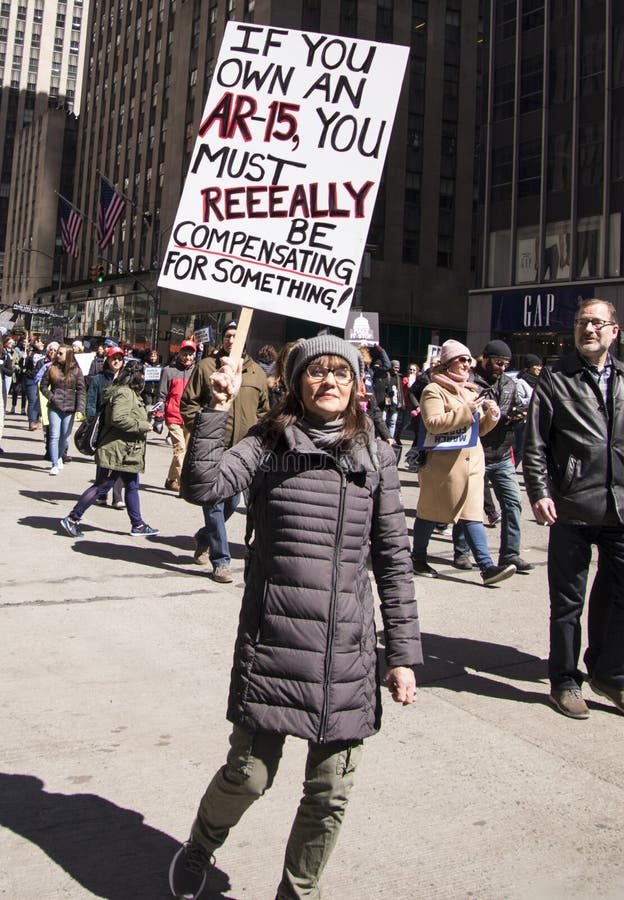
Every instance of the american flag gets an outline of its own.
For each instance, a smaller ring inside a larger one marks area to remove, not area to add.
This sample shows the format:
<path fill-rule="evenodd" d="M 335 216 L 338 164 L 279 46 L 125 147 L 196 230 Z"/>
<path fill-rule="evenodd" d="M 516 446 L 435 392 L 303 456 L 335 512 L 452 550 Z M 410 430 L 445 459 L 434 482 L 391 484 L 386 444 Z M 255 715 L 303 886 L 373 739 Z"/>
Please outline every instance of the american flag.
<path fill-rule="evenodd" d="M 71 254 L 74 258 L 78 258 L 79 254 L 78 239 L 83 222 L 83 218 L 74 208 L 71 204 L 62 197 L 59 197 L 59 212 L 61 240 L 63 251 Z"/>
<path fill-rule="evenodd" d="M 117 223 L 123 212 L 125 204 L 125 198 L 114 189 L 105 178 L 101 176 L 100 199 L 97 222 L 97 233 L 98 245 L 100 249 L 105 249 L 110 243 L 112 239 L 114 230 Z"/>

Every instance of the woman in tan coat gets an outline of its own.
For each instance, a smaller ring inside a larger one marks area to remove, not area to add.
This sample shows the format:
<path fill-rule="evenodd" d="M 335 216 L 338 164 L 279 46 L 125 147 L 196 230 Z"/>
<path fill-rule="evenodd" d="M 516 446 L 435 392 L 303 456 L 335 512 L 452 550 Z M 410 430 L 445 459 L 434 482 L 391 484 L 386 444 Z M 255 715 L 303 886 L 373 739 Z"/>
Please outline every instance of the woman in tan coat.
<path fill-rule="evenodd" d="M 486 535 L 482 520 L 485 464 L 483 450 L 476 434 L 470 439 L 473 424 L 481 436 L 494 428 L 501 413 L 494 401 L 477 395 L 477 387 L 468 380 L 473 361 L 469 349 L 457 341 L 450 340 L 443 343 L 441 355 L 431 371 L 431 382 L 423 391 L 420 404 L 422 426 L 426 429 L 426 462 L 419 470 L 420 493 L 414 526 L 413 567 L 415 574 L 435 578 L 438 573 L 427 564 L 427 546 L 436 523 L 462 522 L 468 543 L 479 568 L 485 585 L 490 585 L 509 577 L 516 572 L 514 565 L 495 566 L 488 550 Z"/>

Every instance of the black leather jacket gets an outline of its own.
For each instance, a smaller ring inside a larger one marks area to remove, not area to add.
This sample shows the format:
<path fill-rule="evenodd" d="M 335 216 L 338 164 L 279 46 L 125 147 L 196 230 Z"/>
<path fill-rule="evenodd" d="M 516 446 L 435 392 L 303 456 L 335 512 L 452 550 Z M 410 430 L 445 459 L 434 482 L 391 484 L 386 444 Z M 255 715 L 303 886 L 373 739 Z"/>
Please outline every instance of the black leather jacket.
<path fill-rule="evenodd" d="M 556 363 L 551 370 L 543 369 L 531 400 L 524 445 L 523 470 L 526 488 L 531 503 L 548 496 L 554 500 L 559 521 L 572 524 L 616 524 L 624 522 L 624 364 L 612 359 L 613 367 L 610 390 L 610 415 L 608 415 L 600 390 L 581 356 L 575 351 Z"/>
<path fill-rule="evenodd" d="M 484 394 L 496 402 L 500 410 L 500 418 L 496 427 L 481 438 L 486 464 L 501 461 L 511 456 L 511 448 L 514 438 L 514 432 L 520 422 L 515 416 L 516 410 L 522 405 L 518 399 L 516 383 L 512 378 L 504 374 L 490 384 L 482 370 L 478 365 L 474 373 L 474 381 L 479 389 L 479 396 Z"/>

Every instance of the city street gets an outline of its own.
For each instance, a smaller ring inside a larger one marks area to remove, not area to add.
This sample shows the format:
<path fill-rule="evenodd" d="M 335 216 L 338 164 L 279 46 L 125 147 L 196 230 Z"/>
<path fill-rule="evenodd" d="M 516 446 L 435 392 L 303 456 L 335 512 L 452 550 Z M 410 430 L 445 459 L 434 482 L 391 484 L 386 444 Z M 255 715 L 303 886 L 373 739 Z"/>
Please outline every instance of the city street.
<path fill-rule="evenodd" d="M 4 550 L 0 563 L 1 736 L 0 740 L 0 896 L 17 900 L 167 900 L 167 866 L 179 842 L 187 838 L 201 792 L 226 755 L 229 727 L 225 715 L 230 665 L 242 589 L 244 509 L 229 521 L 235 583 L 217 586 L 193 560 L 193 534 L 202 522 L 202 512 L 163 488 L 172 450 L 162 437 L 150 435 L 141 498 L 144 520 L 161 531 L 154 539 L 132 538 L 126 512 L 92 506 L 84 518 L 85 538 L 72 541 L 58 526 L 94 474 L 94 462 L 71 449 L 73 460 L 57 477 L 49 477 L 41 431 L 28 432 L 26 416 L 7 415 L 0 464 Z M 535 564 L 534 572 L 485 589 L 478 573 L 453 569 L 450 536 L 434 536 L 430 561 L 442 578 L 416 580 L 426 663 L 416 674 L 420 687 L 414 706 L 398 708 L 385 690 L 382 732 L 367 742 L 342 834 L 322 882 L 325 900 L 461 900 L 619 900 L 624 894 L 623 844 L 624 768 L 622 761 L 624 717 L 585 687 L 592 714 L 587 721 L 572 721 L 555 712 L 547 702 L 548 607 L 546 577 L 547 530 L 534 523 L 524 494 L 522 555 Z M 290 738 L 273 790 L 252 807 L 217 855 L 208 898 L 273 900 L 280 877 L 283 851 L 299 797 L 306 745 Z M 401 468 L 408 523 L 414 522 L 418 477 Z M 500 529 L 487 530 L 495 560 Z"/>

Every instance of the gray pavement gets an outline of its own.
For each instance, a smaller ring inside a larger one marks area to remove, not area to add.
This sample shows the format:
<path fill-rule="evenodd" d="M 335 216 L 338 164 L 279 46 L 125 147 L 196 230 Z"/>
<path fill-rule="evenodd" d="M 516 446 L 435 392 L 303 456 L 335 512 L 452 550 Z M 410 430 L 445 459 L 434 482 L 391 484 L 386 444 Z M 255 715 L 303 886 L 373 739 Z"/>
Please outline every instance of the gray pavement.
<path fill-rule="evenodd" d="M 19 900 L 81 900 L 92 896 L 120 900 L 157 900 L 168 897 L 165 870 L 178 841 L 187 836 L 201 791 L 226 754 L 229 726 L 224 719 L 230 663 L 242 587 L 243 513 L 230 520 L 236 583 L 218 587 L 192 560 L 192 535 L 201 522 L 201 512 L 162 489 L 171 453 L 163 438 L 150 437 L 141 499 L 145 519 L 161 531 L 154 539 L 131 539 L 126 512 L 93 507 L 87 512 L 85 538 L 77 542 L 59 533 L 58 522 L 93 475 L 93 462 L 78 456 L 54 479 L 43 460 L 41 432 L 28 433 L 24 416 L 7 416 L 0 465 L 3 547 L 0 565 L 1 734 L 0 741 L 0 896 Z M 384 690 L 384 720 L 381 733 L 368 741 L 342 835 L 323 882 L 327 900 L 469 898 L 481 900 L 620 898 L 624 896 L 622 857 L 624 782 L 622 759 L 624 718 L 587 689 L 592 711 L 589 721 L 568 720 L 547 706 L 546 666 L 548 617 L 545 563 L 546 530 L 533 523 L 526 506 L 522 552 L 537 568 L 489 590 L 481 587 L 479 574 L 452 569 L 450 538 L 438 537 L 431 543 L 433 561 L 444 578 L 416 580 L 427 663 L 417 675 L 421 687 L 411 708 L 396 707 Z M 283 850 L 299 794 L 306 745 L 290 738 L 274 788 L 249 811 L 218 855 L 213 897 L 272 900 L 280 875 Z M 410 523 L 417 500 L 417 476 L 400 472 Z M 494 550 L 499 529 L 488 532 Z"/>

